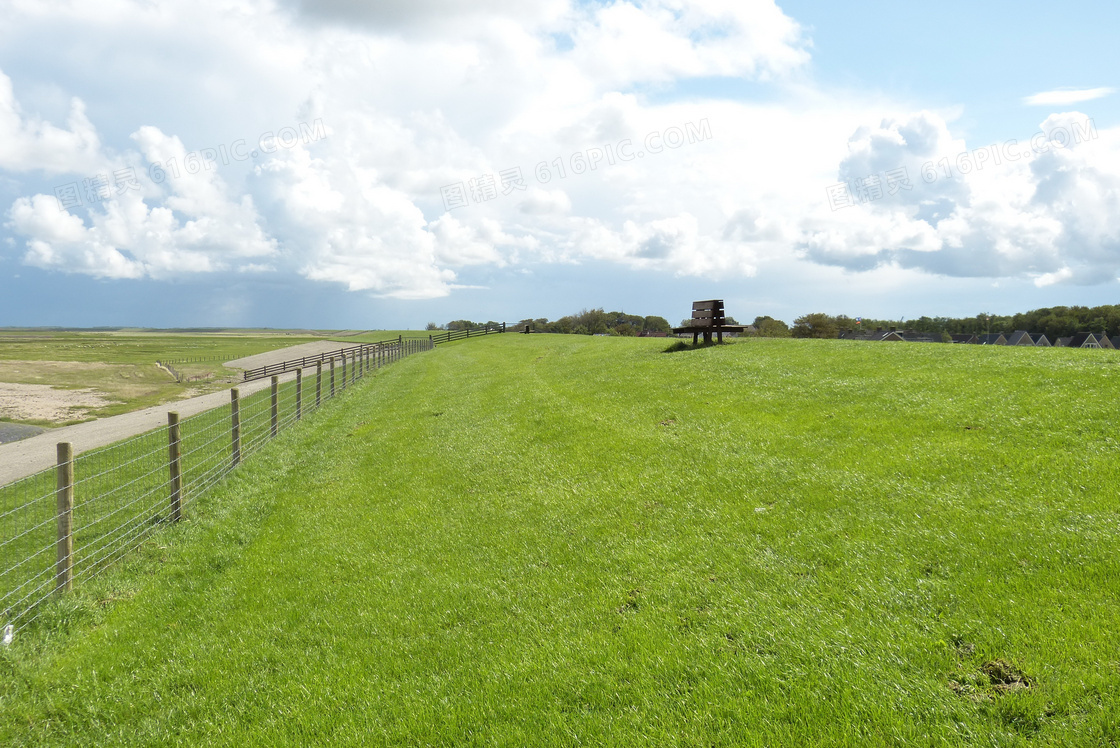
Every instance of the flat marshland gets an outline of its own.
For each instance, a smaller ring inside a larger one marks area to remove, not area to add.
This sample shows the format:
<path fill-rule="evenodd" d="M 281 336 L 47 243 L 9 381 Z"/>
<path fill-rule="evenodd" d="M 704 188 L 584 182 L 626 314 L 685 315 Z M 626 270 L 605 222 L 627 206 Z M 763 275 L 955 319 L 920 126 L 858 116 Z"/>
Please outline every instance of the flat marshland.
<path fill-rule="evenodd" d="M 337 331 L 234 330 L 217 332 L 183 332 L 128 330 L 71 331 L 0 328 L 0 421 L 47 426 L 64 425 L 119 414 L 228 387 L 239 377 L 239 371 L 226 368 L 223 362 L 286 347 L 335 337 L 340 348 L 370 336 L 344 337 Z M 156 361 L 171 362 L 181 381 L 166 368 L 157 367 Z"/>
<path fill-rule="evenodd" d="M 7 745 L 328 745 L 1114 745 L 1120 742 L 1120 490 L 1120 352 L 762 339 L 666 354 L 666 340 L 505 335 L 451 344 L 382 369 L 294 428 L 191 507 L 187 522 L 161 530 L 111 572 L 54 603 L 0 655 L 0 743 Z"/>

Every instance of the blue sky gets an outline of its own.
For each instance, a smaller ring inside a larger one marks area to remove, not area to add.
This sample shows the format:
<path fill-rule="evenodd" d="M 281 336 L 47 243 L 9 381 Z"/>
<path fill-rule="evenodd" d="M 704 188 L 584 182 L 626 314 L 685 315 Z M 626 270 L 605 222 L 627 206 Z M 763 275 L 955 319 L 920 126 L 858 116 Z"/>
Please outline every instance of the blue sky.
<path fill-rule="evenodd" d="M 597 306 L 679 320 L 694 298 L 721 297 L 740 320 L 766 313 L 787 320 L 812 311 L 890 318 L 1020 311 L 1041 306 L 1116 303 L 1120 260 L 1120 53 L 1114 39 L 1120 5 L 1083 3 L 1065 11 L 1045 3 L 919 4 L 746 0 L 604 2 L 484 0 L 470 4 L 434 0 L 145 3 L 111 0 L 88 7 L 70 3 L 0 1 L 0 325 L 83 325 L 407 328 L 459 318 L 507 320 L 566 314 Z"/>

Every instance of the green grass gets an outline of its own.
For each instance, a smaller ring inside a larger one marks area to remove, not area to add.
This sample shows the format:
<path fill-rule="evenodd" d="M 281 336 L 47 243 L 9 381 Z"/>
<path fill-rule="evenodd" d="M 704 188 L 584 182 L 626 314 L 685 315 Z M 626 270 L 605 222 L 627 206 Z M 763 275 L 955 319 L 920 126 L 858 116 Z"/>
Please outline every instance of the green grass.
<path fill-rule="evenodd" d="M 1120 359 L 1115 352 L 766 340 L 664 354 L 665 340 L 509 335 L 449 345 L 382 370 L 281 438 L 121 567 L 60 602 L 0 657 L 0 744 L 245 745 L 1116 745 L 1120 740 L 1120 523 L 1116 400 Z M 1016 692 L 995 687 L 984 668 L 997 659 L 1011 663 L 1032 685 Z"/>

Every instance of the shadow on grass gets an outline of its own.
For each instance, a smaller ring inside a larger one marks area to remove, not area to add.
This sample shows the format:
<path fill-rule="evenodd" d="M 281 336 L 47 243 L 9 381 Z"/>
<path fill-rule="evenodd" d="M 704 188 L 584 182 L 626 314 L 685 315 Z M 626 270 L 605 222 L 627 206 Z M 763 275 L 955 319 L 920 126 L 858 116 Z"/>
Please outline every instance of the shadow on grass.
<path fill-rule="evenodd" d="M 672 344 L 663 351 L 663 353 L 674 353 L 678 352 L 700 350 L 720 346 L 725 346 L 734 345 L 733 341 L 725 341 L 721 343 L 714 342 L 708 343 L 701 342 L 694 344 L 681 340 Z"/>

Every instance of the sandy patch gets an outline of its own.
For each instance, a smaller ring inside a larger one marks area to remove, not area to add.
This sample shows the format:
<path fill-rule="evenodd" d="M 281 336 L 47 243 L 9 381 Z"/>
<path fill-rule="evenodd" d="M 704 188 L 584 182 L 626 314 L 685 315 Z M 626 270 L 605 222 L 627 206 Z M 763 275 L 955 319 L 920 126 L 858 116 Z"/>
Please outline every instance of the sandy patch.
<path fill-rule="evenodd" d="M 0 382 L 0 417 L 14 420 L 25 421 L 32 420 L 58 422 L 81 419 L 87 417 L 89 411 L 110 405 L 114 402 L 95 390 L 91 389 L 59 389 L 49 385 L 4 383 Z"/>

